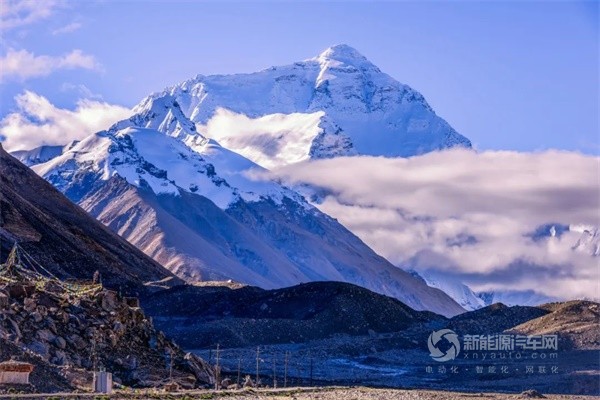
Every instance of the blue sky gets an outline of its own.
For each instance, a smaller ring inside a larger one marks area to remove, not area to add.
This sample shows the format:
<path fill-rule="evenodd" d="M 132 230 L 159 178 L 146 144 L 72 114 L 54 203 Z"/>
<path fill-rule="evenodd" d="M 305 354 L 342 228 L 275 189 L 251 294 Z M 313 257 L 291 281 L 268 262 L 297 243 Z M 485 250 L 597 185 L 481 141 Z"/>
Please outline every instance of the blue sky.
<path fill-rule="evenodd" d="M 594 2 L 301 2 L 91 1 L 87 2 L 63 1 L 25 2 L 1 0 L 2 34 L 0 49 L 4 71 L 0 83 L 0 119 L 16 109 L 15 96 L 28 90 L 45 97 L 57 107 L 74 109 L 78 100 L 88 98 L 130 107 L 149 93 L 198 74 L 249 72 L 313 57 L 330 45 L 344 43 L 353 46 L 388 74 L 420 91 L 436 111 L 461 133 L 471 139 L 478 148 L 529 151 L 554 148 L 597 154 L 600 150 L 598 111 L 599 74 L 598 3 Z"/>

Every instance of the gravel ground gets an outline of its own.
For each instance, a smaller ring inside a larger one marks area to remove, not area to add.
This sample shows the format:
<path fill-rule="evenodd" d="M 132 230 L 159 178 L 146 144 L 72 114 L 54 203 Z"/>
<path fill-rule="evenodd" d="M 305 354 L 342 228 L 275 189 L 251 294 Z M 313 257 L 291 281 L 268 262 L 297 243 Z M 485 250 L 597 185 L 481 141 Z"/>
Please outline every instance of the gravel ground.
<path fill-rule="evenodd" d="M 15 399 L 45 399 L 49 400 L 74 399 L 130 400 L 191 400 L 202 399 L 245 400 L 251 399 L 258 400 L 391 400 L 461 400 L 488 399 L 507 400 L 543 398 L 558 400 L 591 400 L 599 397 L 591 396 L 561 395 L 544 395 L 540 397 L 533 394 L 467 393 L 444 391 L 388 389 L 328 387 L 315 389 L 309 388 L 269 389 L 213 392 L 209 391 L 191 391 L 180 393 L 170 393 L 146 391 L 141 391 L 135 394 L 131 393 L 116 393 L 110 396 L 94 394 L 82 394 L 24 395 L 0 396 L 0 399 L 8 398 Z"/>
<path fill-rule="evenodd" d="M 443 392 L 437 391 L 409 390 L 387 389 L 351 388 L 349 389 L 336 389 L 327 391 L 323 391 L 291 394 L 284 397 L 281 396 L 261 395 L 252 398 L 268 400 L 275 399 L 316 400 L 387 400 L 397 399 L 400 400 L 417 400 L 434 399 L 438 400 L 487 399 L 518 399 L 535 398 L 524 395 L 515 395 L 492 393 L 480 393 L 476 394 L 472 393 Z M 549 399 L 590 399 L 590 397 L 582 396 L 552 395 L 545 397 Z M 235 398 L 244 399 L 249 397 L 232 397 Z"/>
<path fill-rule="evenodd" d="M 275 394 L 249 394 L 242 396 L 226 397 L 229 399 L 246 399 L 250 398 L 259 400 L 278 399 L 311 400 L 403 400 L 417 400 L 434 399 L 438 400 L 487 399 L 528 399 L 537 397 L 531 397 L 525 394 L 469 393 L 415 390 L 382 389 L 360 388 L 347 388 L 343 389 L 326 390 L 311 392 L 294 392 L 285 394 L 281 393 Z M 584 396 L 562 395 L 546 395 L 545 398 L 550 399 L 584 399 L 589 400 L 593 397 Z"/>

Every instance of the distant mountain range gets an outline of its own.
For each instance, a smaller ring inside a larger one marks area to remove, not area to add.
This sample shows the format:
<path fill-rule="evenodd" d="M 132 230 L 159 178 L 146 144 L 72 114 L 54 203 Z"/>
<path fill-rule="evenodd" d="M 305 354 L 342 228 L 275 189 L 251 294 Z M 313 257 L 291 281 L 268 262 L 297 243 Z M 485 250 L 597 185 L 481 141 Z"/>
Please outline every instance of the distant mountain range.
<path fill-rule="evenodd" d="M 431 287 L 438 288 L 446 293 L 465 309 L 471 311 L 497 303 L 501 303 L 510 306 L 534 306 L 557 300 L 556 299 L 536 292 L 532 290 L 504 290 L 481 292 L 476 292 L 459 280 L 436 271 L 424 271 L 418 272 L 411 270 L 412 275 L 421 279 Z"/>
<path fill-rule="evenodd" d="M 249 74 L 198 76 L 146 97 L 133 110 L 133 116 L 78 142 L 17 152 L 13 154 L 103 223 L 183 279 L 190 281 L 229 279 L 270 289 L 306 282 L 335 280 L 357 284 L 377 292 L 395 297 L 416 309 L 452 315 L 500 301 L 510 304 L 538 304 L 552 299 L 530 292 L 500 292 L 476 294 L 461 282 L 421 271 L 418 278 L 390 264 L 339 223 L 314 207 L 297 192 L 274 182 L 255 181 L 250 177 L 254 172 L 311 159 L 356 155 L 404 157 L 455 147 L 471 148 L 471 143 L 434 112 L 420 93 L 388 76 L 353 48 L 339 44 L 310 59 Z M 595 254 L 600 253 L 598 232 L 586 230 L 575 248 Z"/>

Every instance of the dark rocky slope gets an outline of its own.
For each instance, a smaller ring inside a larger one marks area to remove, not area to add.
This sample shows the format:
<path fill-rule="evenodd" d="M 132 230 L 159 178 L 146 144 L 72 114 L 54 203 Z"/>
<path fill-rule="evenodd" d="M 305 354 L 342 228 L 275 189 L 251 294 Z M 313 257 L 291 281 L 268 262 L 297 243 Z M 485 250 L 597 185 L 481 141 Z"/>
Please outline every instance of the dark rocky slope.
<path fill-rule="evenodd" d="M 337 335 L 366 335 L 370 333 L 401 331 L 417 324 L 424 324 L 434 321 L 444 321 L 445 317 L 429 312 L 416 311 L 396 299 L 378 294 L 351 284 L 336 282 L 314 282 L 276 290 L 265 290 L 248 286 L 182 286 L 154 294 L 145 299 L 144 307 L 153 318 L 156 325 L 185 348 L 199 348 L 216 346 L 217 342 L 223 347 L 238 347 L 261 344 L 290 343 L 328 338 Z"/>
<path fill-rule="evenodd" d="M 68 278 L 91 279 L 95 271 L 99 271 L 106 286 L 132 293 L 145 293 L 144 282 L 161 280 L 167 278 L 177 281 L 171 273 L 123 239 L 90 216 L 78 206 L 74 204 L 52 186 L 3 150 L 0 145 L 0 262 L 4 261 L 14 242 L 18 242 L 23 249 L 52 273 L 62 279 Z"/>
<path fill-rule="evenodd" d="M 497 303 L 480 309 L 453 317 L 448 324 L 448 328 L 452 329 L 460 335 L 467 334 L 486 334 L 502 332 L 515 326 L 525 322 L 542 316 L 548 314 L 548 311 L 540 307 L 522 306 L 514 306 L 510 307 L 501 303 Z"/>

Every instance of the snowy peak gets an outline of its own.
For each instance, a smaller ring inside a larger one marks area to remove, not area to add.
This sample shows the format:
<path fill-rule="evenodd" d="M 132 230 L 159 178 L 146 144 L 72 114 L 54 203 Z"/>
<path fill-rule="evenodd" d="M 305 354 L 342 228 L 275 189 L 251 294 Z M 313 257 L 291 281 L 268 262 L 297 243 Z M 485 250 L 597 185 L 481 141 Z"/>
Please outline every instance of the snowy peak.
<path fill-rule="evenodd" d="M 354 48 L 346 44 L 339 44 L 328 48 L 321 53 L 317 58 L 321 60 L 334 60 L 350 64 L 354 64 L 356 62 L 368 62 L 367 58 L 365 57 Z"/>
<path fill-rule="evenodd" d="M 420 93 L 382 72 L 364 56 L 348 45 L 338 45 L 329 48 L 316 57 L 288 65 L 273 67 L 255 73 L 226 75 L 198 76 L 154 94 L 141 102 L 134 112 L 157 122 L 139 121 L 139 126 L 150 127 L 183 140 L 199 134 L 209 139 L 217 140 L 221 145 L 246 157 L 266 168 L 295 163 L 308 159 L 346 155 L 365 155 L 395 157 L 407 157 L 452 147 L 471 147 L 470 141 L 458 133 L 434 112 Z M 196 131 L 185 122 L 184 116 L 195 124 Z M 162 109 L 172 110 L 170 115 Z M 336 135 L 330 132 L 344 133 Z"/>
<path fill-rule="evenodd" d="M 12 152 L 11 155 L 27 166 L 31 167 L 31 166 L 46 162 L 60 155 L 64 152 L 75 146 L 79 141 L 73 141 L 65 146 L 57 146 L 45 145 L 29 150 L 21 150 Z"/>
<path fill-rule="evenodd" d="M 572 250 L 595 257 L 600 255 L 600 229 L 592 225 L 578 224 L 572 224 L 568 225 L 559 223 L 548 223 L 537 227 L 535 231 L 525 236 L 531 238 L 535 241 L 545 240 L 549 240 L 562 237 L 566 232 L 571 232 L 579 236 L 572 246 Z"/>
<path fill-rule="evenodd" d="M 317 61 L 321 67 L 321 74 L 325 70 L 339 68 L 348 68 L 356 70 L 374 70 L 374 72 L 380 72 L 378 68 L 365 57 L 353 48 L 345 44 L 341 44 L 328 48 L 315 58 L 306 61 Z"/>
<path fill-rule="evenodd" d="M 569 228 L 570 231 L 582 234 L 573 247 L 573 250 L 588 254 L 594 257 L 600 256 L 600 230 L 596 227 L 588 225 L 570 225 Z"/>
<path fill-rule="evenodd" d="M 426 271 L 418 272 L 414 270 L 410 270 L 409 273 L 414 276 L 424 281 L 428 286 L 442 290 L 462 307 L 469 311 L 479 309 L 485 305 L 483 300 L 479 297 L 467 286 L 462 283 L 458 280 L 435 271 Z"/>
<path fill-rule="evenodd" d="M 150 107 L 127 120 L 120 121 L 107 131 L 102 131 L 88 137 L 59 156 L 45 163 L 34 166 L 34 170 L 72 198 L 79 201 L 75 194 L 70 193 L 70 188 L 83 186 L 83 182 L 93 183 L 100 181 L 106 181 L 117 175 L 138 188 L 150 189 L 153 193 L 179 196 L 182 191 L 201 195 L 209 199 L 221 209 L 226 209 L 239 200 L 250 202 L 268 200 L 280 205 L 285 197 L 299 201 L 305 208 L 310 208 L 299 195 L 273 182 L 255 182 L 246 176 L 250 171 L 260 167 L 236 153 L 230 151 L 213 142 L 206 141 L 203 145 L 192 148 L 177 137 L 172 137 L 158 130 L 141 126 L 159 127 L 165 125 L 152 119 L 154 107 Z M 164 111 L 164 115 L 171 115 L 176 106 Z"/>
<path fill-rule="evenodd" d="M 119 122 L 111 127 L 111 131 L 116 131 L 131 126 L 153 129 L 179 139 L 185 140 L 191 137 L 195 138 L 199 136 L 204 139 L 196 130 L 195 124 L 185 116 L 176 100 L 173 96 L 165 96 L 158 98 L 148 97 L 133 109 L 134 115 L 127 120 Z"/>

